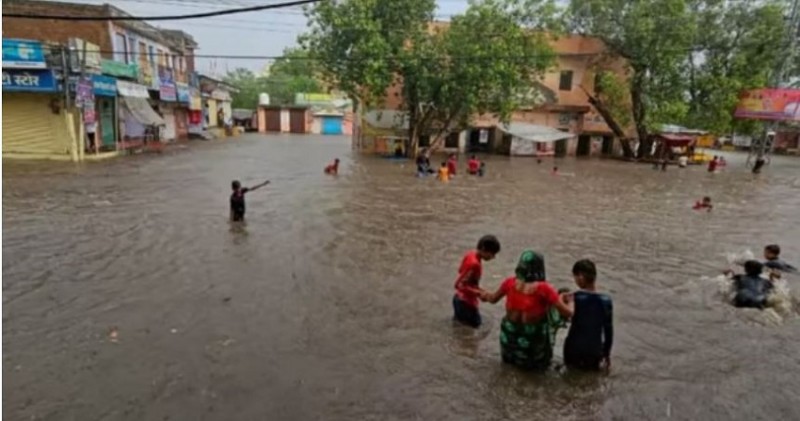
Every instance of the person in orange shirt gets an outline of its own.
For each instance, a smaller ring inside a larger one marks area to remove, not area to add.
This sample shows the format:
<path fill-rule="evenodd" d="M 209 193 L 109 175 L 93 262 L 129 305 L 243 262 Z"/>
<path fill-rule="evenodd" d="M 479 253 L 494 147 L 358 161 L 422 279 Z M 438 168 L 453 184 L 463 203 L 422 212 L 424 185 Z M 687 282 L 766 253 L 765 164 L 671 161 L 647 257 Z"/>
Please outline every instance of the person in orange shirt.
<path fill-rule="evenodd" d="M 443 182 L 448 182 L 449 180 L 449 173 L 448 166 L 446 162 L 442 162 L 441 166 L 439 169 L 438 175 L 438 179 Z"/>

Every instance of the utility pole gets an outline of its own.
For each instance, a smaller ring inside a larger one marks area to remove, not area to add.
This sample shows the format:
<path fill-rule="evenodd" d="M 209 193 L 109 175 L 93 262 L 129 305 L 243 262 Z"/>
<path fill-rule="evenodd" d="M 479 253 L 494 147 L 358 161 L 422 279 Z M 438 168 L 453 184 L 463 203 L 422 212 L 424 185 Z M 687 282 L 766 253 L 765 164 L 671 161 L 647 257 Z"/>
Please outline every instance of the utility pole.
<path fill-rule="evenodd" d="M 798 40 L 800 37 L 800 0 L 793 0 L 789 16 L 787 27 L 787 53 L 778 63 L 773 75 L 771 86 L 779 88 L 786 82 L 788 70 L 792 65 L 798 48 Z M 757 172 L 764 163 L 765 159 L 772 151 L 774 140 L 778 126 L 778 122 L 772 121 L 766 124 L 764 135 L 762 139 L 758 140 L 751 148 L 747 161 L 748 165 L 755 152 L 756 160 L 753 173 Z"/>

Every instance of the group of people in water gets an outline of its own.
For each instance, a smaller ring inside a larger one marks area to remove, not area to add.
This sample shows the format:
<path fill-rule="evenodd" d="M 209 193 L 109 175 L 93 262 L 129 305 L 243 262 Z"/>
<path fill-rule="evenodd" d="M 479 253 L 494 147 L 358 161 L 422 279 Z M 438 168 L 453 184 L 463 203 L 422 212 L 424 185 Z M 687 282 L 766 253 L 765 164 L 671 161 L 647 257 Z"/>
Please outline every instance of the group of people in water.
<path fill-rule="evenodd" d="M 768 306 L 768 294 L 774 290 L 774 281 L 781 278 L 782 273 L 795 273 L 797 269 L 780 258 L 781 248 L 776 243 L 764 247 L 764 263 L 757 260 L 749 260 L 744 262 L 744 273 L 736 274 L 731 270 L 724 271 L 725 275 L 730 277 L 733 282 L 734 295 L 733 304 L 737 307 L 743 307 L 763 309 Z M 765 268 L 769 271 L 768 278 L 763 277 Z"/>
<path fill-rule="evenodd" d="M 437 172 L 431 166 L 429 153 L 424 151 L 416 157 L 417 177 L 425 177 L 432 174 L 436 174 L 437 179 L 443 182 L 447 182 L 458 174 L 458 160 L 456 154 L 450 154 L 447 160 L 442 162 Z M 485 162 L 479 160 L 475 155 L 471 155 L 467 162 L 467 172 L 469 175 L 484 176 L 486 172 L 486 166 Z"/>
<path fill-rule="evenodd" d="M 545 369 L 551 365 L 557 330 L 566 326 L 569 320 L 569 329 L 563 350 L 564 362 L 567 367 L 583 370 L 597 370 L 610 368 L 610 355 L 613 343 L 613 304 L 610 296 L 597 291 L 597 271 L 594 263 L 586 258 L 573 264 L 572 275 L 579 290 L 557 289 L 547 281 L 544 256 L 533 250 L 523 250 L 514 271 L 514 275 L 506 278 L 494 292 L 481 288 L 482 262 L 494 259 L 501 249 L 498 239 L 490 234 L 479 239 L 476 249 L 467 252 L 463 257 L 455 284 L 455 293 L 452 300 L 455 320 L 469 327 L 478 328 L 483 323 L 478 304 L 484 302 L 494 304 L 505 298 L 506 313 L 500 324 L 500 348 L 503 362 L 525 369 Z"/>

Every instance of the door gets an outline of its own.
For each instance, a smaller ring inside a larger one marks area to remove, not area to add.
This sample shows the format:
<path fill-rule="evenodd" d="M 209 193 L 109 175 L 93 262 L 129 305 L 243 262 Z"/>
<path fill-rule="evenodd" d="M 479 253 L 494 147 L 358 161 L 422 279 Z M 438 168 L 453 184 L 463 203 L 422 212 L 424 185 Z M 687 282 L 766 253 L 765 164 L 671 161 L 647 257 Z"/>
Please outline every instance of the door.
<path fill-rule="evenodd" d="M 591 143 L 592 141 L 590 136 L 586 135 L 580 135 L 578 139 L 578 143 L 576 152 L 576 156 L 589 156 L 591 153 Z"/>
<path fill-rule="evenodd" d="M 171 141 L 175 140 L 176 136 L 176 122 L 174 113 L 172 109 L 162 106 L 163 113 L 162 117 L 165 123 L 163 135 L 163 140 Z"/>
<path fill-rule="evenodd" d="M 604 136 L 602 142 L 602 154 L 605 155 L 611 155 L 613 152 L 613 146 L 614 146 L 613 142 L 614 138 L 610 136 Z"/>
<path fill-rule="evenodd" d="M 101 144 L 104 149 L 109 148 L 114 148 L 116 143 L 116 129 L 115 118 L 116 112 L 114 102 L 114 98 L 100 97 L 99 101 L 99 116 Z"/>
<path fill-rule="evenodd" d="M 562 157 L 566 156 L 567 152 L 567 144 L 568 140 L 567 139 L 563 139 L 555 142 L 555 148 L 554 155 L 557 157 Z"/>
<path fill-rule="evenodd" d="M 322 134 L 331 135 L 342 135 L 342 120 L 340 117 L 332 116 L 324 116 L 322 119 Z"/>
<path fill-rule="evenodd" d="M 306 109 L 291 109 L 290 112 L 290 133 L 302 134 L 306 132 L 305 128 L 306 122 L 305 120 L 306 116 Z"/>
<path fill-rule="evenodd" d="M 266 130 L 269 132 L 281 132 L 281 113 L 280 109 L 265 109 L 266 115 L 265 119 L 266 121 Z"/>

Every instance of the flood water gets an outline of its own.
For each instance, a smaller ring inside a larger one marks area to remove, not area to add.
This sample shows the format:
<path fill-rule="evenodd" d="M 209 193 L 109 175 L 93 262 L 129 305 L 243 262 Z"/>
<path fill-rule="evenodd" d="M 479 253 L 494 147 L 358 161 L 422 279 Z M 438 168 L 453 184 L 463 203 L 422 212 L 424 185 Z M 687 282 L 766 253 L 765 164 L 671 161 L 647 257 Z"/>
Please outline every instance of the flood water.
<path fill-rule="evenodd" d="M 717 285 L 710 279 L 727 266 L 726 254 L 751 250 L 758 256 L 765 243 L 780 243 L 786 260 L 800 262 L 800 159 L 778 158 L 756 179 L 743 166 L 743 155 L 730 155 L 726 172 L 710 175 L 701 167 L 654 172 L 649 166 L 602 160 L 558 160 L 562 176 L 550 176 L 550 162 L 489 156 L 486 178 L 460 176 L 448 184 L 414 178 L 412 164 L 352 154 L 347 138 L 246 135 L 230 142 L 197 142 L 157 155 L 136 156 L 86 165 L 4 162 L 3 176 L 3 418 L 10 420 L 595 420 L 739 420 L 800 418 L 800 316 L 734 309 L 719 297 Z M 549 278 L 558 287 L 572 287 L 571 264 L 584 256 L 597 261 L 600 287 L 614 295 L 616 335 L 610 376 L 580 375 L 555 370 L 544 374 L 522 373 L 500 362 L 498 336 L 503 305 L 481 305 L 486 325 L 476 332 L 452 324 L 452 284 L 462 255 L 485 233 L 498 235 L 503 248 L 497 259 L 484 265 L 483 287 L 493 288 L 511 274 L 521 249 L 529 246 L 545 253 Z M 239 179 L 247 186 L 268 178 L 273 184 L 247 196 L 247 226 L 231 226 L 227 219 L 231 179 Z M 710 195 L 716 204 L 712 213 L 691 211 L 693 201 Z M 337 156 L 343 160 L 339 177 L 323 176 L 322 166 Z M 796 301 L 800 277 L 788 280 Z"/>

